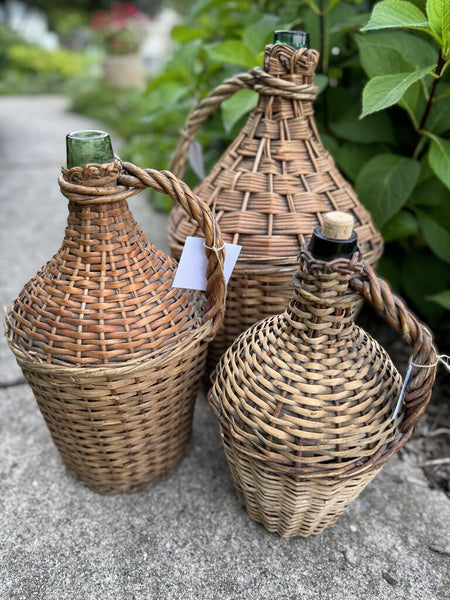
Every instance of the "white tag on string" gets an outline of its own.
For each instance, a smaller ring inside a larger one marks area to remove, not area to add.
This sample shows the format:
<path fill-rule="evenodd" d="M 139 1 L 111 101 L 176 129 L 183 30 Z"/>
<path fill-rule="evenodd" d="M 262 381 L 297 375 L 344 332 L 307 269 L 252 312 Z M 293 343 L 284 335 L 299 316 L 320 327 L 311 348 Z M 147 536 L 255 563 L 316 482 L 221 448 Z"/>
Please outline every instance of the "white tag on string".
<path fill-rule="evenodd" d="M 414 363 L 411 356 L 408 364 L 408 368 L 405 376 L 403 384 L 401 388 L 398 400 L 392 416 L 391 421 L 394 421 L 397 417 L 404 400 L 405 395 L 407 386 L 412 373 L 413 367 L 420 368 L 428 369 L 436 366 L 441 363 L 450 373 L 450 356 L 441 354 L 436 356 L 436 361 L 431 364 L 418 364 Z"/>
<path fill-rule="evenodd" d="M 190 165 L 192 169 L 201 181 L 205 178 L 204 162 L 202 148 L 199 143 L 194 139 L 190 144 L 188 152 L 188 160 Z"/>
<path fill-rule="evenodd" d="M 207 264 L 208 260 L 205 253 L 204 239 L 195 237 L 188 236 L 186 240 L 172 286 L 173 287 L 200 290 L 206 290 L 207 281 L 206 274 Z M 235 265 L 242 247 L 234 244 L 225 243 L 224 279 L 227 284 Z"/>
<path fill-rule="evenodd" d="M 413 367 L 413 364 L 410 362 L 407 370 L 399 396 L 394 412 L 391 418 L 391 421 L 394 421 L 397 417 L 401 407 L 402 407 L 407 385 L 409 381 Z"/>

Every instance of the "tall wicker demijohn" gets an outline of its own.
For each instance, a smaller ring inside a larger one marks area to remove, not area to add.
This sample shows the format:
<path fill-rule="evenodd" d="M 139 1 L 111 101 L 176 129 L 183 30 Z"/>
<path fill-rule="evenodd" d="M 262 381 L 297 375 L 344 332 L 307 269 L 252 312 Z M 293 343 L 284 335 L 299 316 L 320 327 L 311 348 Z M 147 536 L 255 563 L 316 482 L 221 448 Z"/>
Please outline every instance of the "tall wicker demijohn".
<path fill-rule="evenodd" d="M 199 202 L 187 187 L 170 173 L 139 169 L 114 157 L 108 135 L 103 132 L 78 132 L 68 136 L 68 164 L 59 180 L 61 191 L 68 199 L 69 216 L 61 248 L 24 287 L 6 317 L 6 332 L 10 346 L 28 382 L 68 470 L 98 492 L 136 491 L 152 481 L 167 477 L 183 457 L 190 436 L 193 408 L 197 387 L 204 369 L 207 343 L 221 323 L 225 287 L 222 268 L 223 252 L 208 252 L 208 285 L 206 294 L 171 287 L 177 263 L 150 243 L 135 221 L 126 200 L 148 185 L 169 195 L 199 221 L 204 232 L 207 246 L 221 245 L 221 238 L 208 208 Z"/>
<path fill-rule="evenodd" d="M 240 256 L 228 285 L 225 320 L 209 351 L 209 364 L 211 368 L 239 333 L 260 319 L 283 310 L 292 295 L 292 278 L 297 269 L 297 259 L 300 248 L 316 226 L 321 225 L 324 213 L 334 210 L 342 210 L 353 214 L 364 259 L 373 266 L 382 253 L 382 238 L 375 228 L 367 211 L 359 202 L 353 189 L 338 171 L 330 154 L 324 149 L 314 119 L 313 101 L 318 90 L 312 83 L 319 55 L 316 50 L 304 47 L 307 37 L 303 32 L 276 32 L 276 43 L 266 46 L 263 69 L 257 67 L 225 82 L 212 92 L 189 116 L 170 168 L 177 176 L 182 176 L 190 143 L 199 127 L 220 103 L 239 89 L 250 88 L 259 94 L 258 102 L 242 130 L 209 174 L 195 191 L 209 206 L 213 206 L 225 241 L 243 245 Z M 189 220 L 176 205 L 170 216 L 168 235 L 172 253 L 178 259 L 186 236 L 197 234 L 198 226 Z"/>
<path fill-rule="evenodd" d="M 323 228 L 317 228 L 308 247 L 301 251 L 293 298 L 286 310 L 259 322 L 240 335 L 219 361 L 208 399 L 219 422 L 222 440 L 238 496 L 251 518 L 261 523 L 270 531 L 286 537 L 317 534 L 336 521 L 350 503 L 374 477 L 385 463 L 409 438 L 430 397 L 436 369 L 436 353 L 429 333 L 403 303 L 360 257 L 356 251 L 356 236 L 349 232 L 332 240 L 348 214 L 337 212 L 326 217 Z M 362 298 L 370 303 L 411 347 L 413 368 L 406 384 L 403 402 L 401 377 L 384 349 L 354 322 L 354 304 Z"/>

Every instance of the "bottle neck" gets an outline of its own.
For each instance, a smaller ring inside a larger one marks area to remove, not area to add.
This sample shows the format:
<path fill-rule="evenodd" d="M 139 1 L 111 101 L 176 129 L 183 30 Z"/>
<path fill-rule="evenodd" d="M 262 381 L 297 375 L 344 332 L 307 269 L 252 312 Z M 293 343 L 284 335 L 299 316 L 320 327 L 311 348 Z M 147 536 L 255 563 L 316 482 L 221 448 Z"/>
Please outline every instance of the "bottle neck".
<path fill-rule="evenodd" d="M 313 233 L 309 242 L 308 249 L 314 258 L 318 260 L 329 261 L 338 258 L 345 258 L 350 260 L 354 253 L 358 251 L 357 234 L 353 231 L 350 238 L 344 240 L 338 239 L 331 239 L 323 234 L 321 227 L 317 227 Z"/>
<path fill-rule="evenodd" d="M 288 321 L 292 328 L 296 330 L 299 336 L 305 339 L 319 339 L 323 340 L 323 336 L 332 337 L 336 336 L 343 337 L 351 336 L 354 329 L 354 316 L 356 304 L 360 300 L 360 296 L 350 288 L 350 283 L 362 265 L 358 263 L 349 269 L 347 260 L 344 265 L 338 261 L 330 263 L 314 259 L 308 252 L 302 251 L 298 271 L 294 279 L 294 296 L 286 312 Z"/>
<path fill-rule="evenodd" d="M 63 247 L 70 247 L 72 254 L 75 247 L 79 248 L 85 262 L 87 262 L 87 256 L 91 255 L 106 256 L 122 244 L 121 239 L 126 240 L 126 245 L 130 247 L 131 243 L 139 237 L 131 234 L 136 229 L 137 225 L 125 199 L 110 202 L 104 201 L 85 205 L 77 201 L 69 201 L 68 207 L 69 211 L 63 244 Z"/>
<path fill-rule="evenodd" d="M 69 212 L 63 247 L 80 247 L 84 257 L 88 254 L 107 253 L 125 240 L 125 245 L 129 245 L 140 237 L 131 233 L 135 231 L 141 233 L 127 204 L 127 198 L 134 192 L 128 188 L 118 185 L 117 181 L 120 173 L 120 162 L 99 165 L 91 164 L 85 167 L 63 168 L 63 174 L 59 181 L 62 193 L 69 199 Z"/>
<path fill-rule="evenodd" d="M 299 84 L 312 84 L 319 58 L 319 53 L 314 49 L 300 48 L 302 49 L 296 49 L 286 44 L 279 43 L 266 46 L 264 57 L 264 68 L 270 75 L 293 81 Z"/>
<path fill-rule="evenodd" d="M 313 116 L 314 114 L 313 103 L 314 93 L 311 94 L 311 99 L 300 99 L 292 95 L 288 91 L 282 95 L 261 94 L 255 112 L 261 116 L 261 112 L 268 119 L 272 121 L 282 121 L 288 119 L 300 119 L 296 124 L 292 123 L 288 128 L 281 126 L 281 135 L 287 139 L 313 137 L 320 140 Z M 303 85 L 312 86 L 319 55 L 315 49 L 303 49 L 297 50 L 285 44 L 278 43 L 266 46 L 264 61 L 264 70 L 272 76 L 292 83 L 296 85 Z"/>
<path fill-rule="evenodd" d="M 115 159 L 109 134 L 105 132 L 96 130 L 87 130 L 70 133 L 66 136 L 66 144 L 67 166 L 68 170 L 74 167 L 83 167 L 88 164 L 98 164 L 113 163 Z"/>
<path fill-rule="evenodd" d="M 297 50 L 303 48 L 309 48 L 310 38 L 309 34 L 307 32 L 298 30 L 278 30 L 274 32 L 274 44 L 279 43 L 287 44 Z"/>

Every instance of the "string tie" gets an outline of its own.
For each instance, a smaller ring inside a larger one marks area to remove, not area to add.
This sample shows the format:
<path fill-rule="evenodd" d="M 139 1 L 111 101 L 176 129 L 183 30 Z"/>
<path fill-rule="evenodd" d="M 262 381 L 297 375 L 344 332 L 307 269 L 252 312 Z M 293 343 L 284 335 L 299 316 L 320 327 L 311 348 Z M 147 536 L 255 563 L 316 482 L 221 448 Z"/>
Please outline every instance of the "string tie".
<path fill-rule="evenodd" d="M 213 252 L 216 256 L 217 261 L 220 268 L 224 277 L 224 270 L 223 265 L 220 260 L 219 252 L 225 248 L 225 242 L 219 247 L 216 246 L 216 203 L 217 193 L 214 197 L 213 203 L 211 208 L 213 227 L 213 245 L 209 247 L 206 243 L 206 240 L 204 240 L 203 244 L 205 248 Z M 225 292 L 223 304 L 224 304 L 224 311 L 226 307 L 227 286 L 225 286 Z"/>
<path fill-rule="evenodd" d="M 399 396 L 393 415 L 391 420 L 394 421 L 397 417 L 400 409 L 403 403 L 404 398 L 407 385 L 411 376 L 413 368 L 427 368 L 427 369 L 435 367 L 439 364 L 443 364 L 446 370 L 450 372 L 450 356 L 442 354 L 443 355 L 437 355 L 436 360 L 434 363 L 424 365 L 420 364 L 414 363 L 411 356 L 408 365 L 408 367 L 401 390 Z"/>

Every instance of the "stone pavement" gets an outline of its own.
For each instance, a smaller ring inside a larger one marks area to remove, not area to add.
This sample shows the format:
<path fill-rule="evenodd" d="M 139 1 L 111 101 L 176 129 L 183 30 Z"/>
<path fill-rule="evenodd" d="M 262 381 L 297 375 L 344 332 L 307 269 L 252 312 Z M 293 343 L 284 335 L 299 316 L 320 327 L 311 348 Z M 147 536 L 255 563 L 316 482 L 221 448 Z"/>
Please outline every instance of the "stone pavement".
<path fill-rule="evenodd" d="M 67 474 L 28 386 L 19 382 L 21 374 L 2 336 L 0 347 L 0 600 L 240 600 L 295 600 L 299 599 L 338 600 L 442 600 L 450 598 L 450 558 L 432 549 L 449 545 L 450 503 L 442 491 L 430 490 L 421 471 L 396 455 L 335 525 L 316 537 L 282 540 L 248 519 L 236 499 L 214 420 L 202 395 L 197 402 L 192 442 L 185 458 L 171 479 L 134 494 L 99 496 Z M 33 97 L 0 97 L 1 220 L 0 225 L 0 305 L 9 305 L 23 285 L 58 248 L 65 228 L 66 200 L 60 195 L 57 180 L 65 155 L 65 133 L 102 125 L 66 112 L 66 100 L 52 96 Z M 166 216 L 152 213 L 144 193 L 129 201 L 137 220 L 153 242 L 166 250 L 165 232 Z"/>

